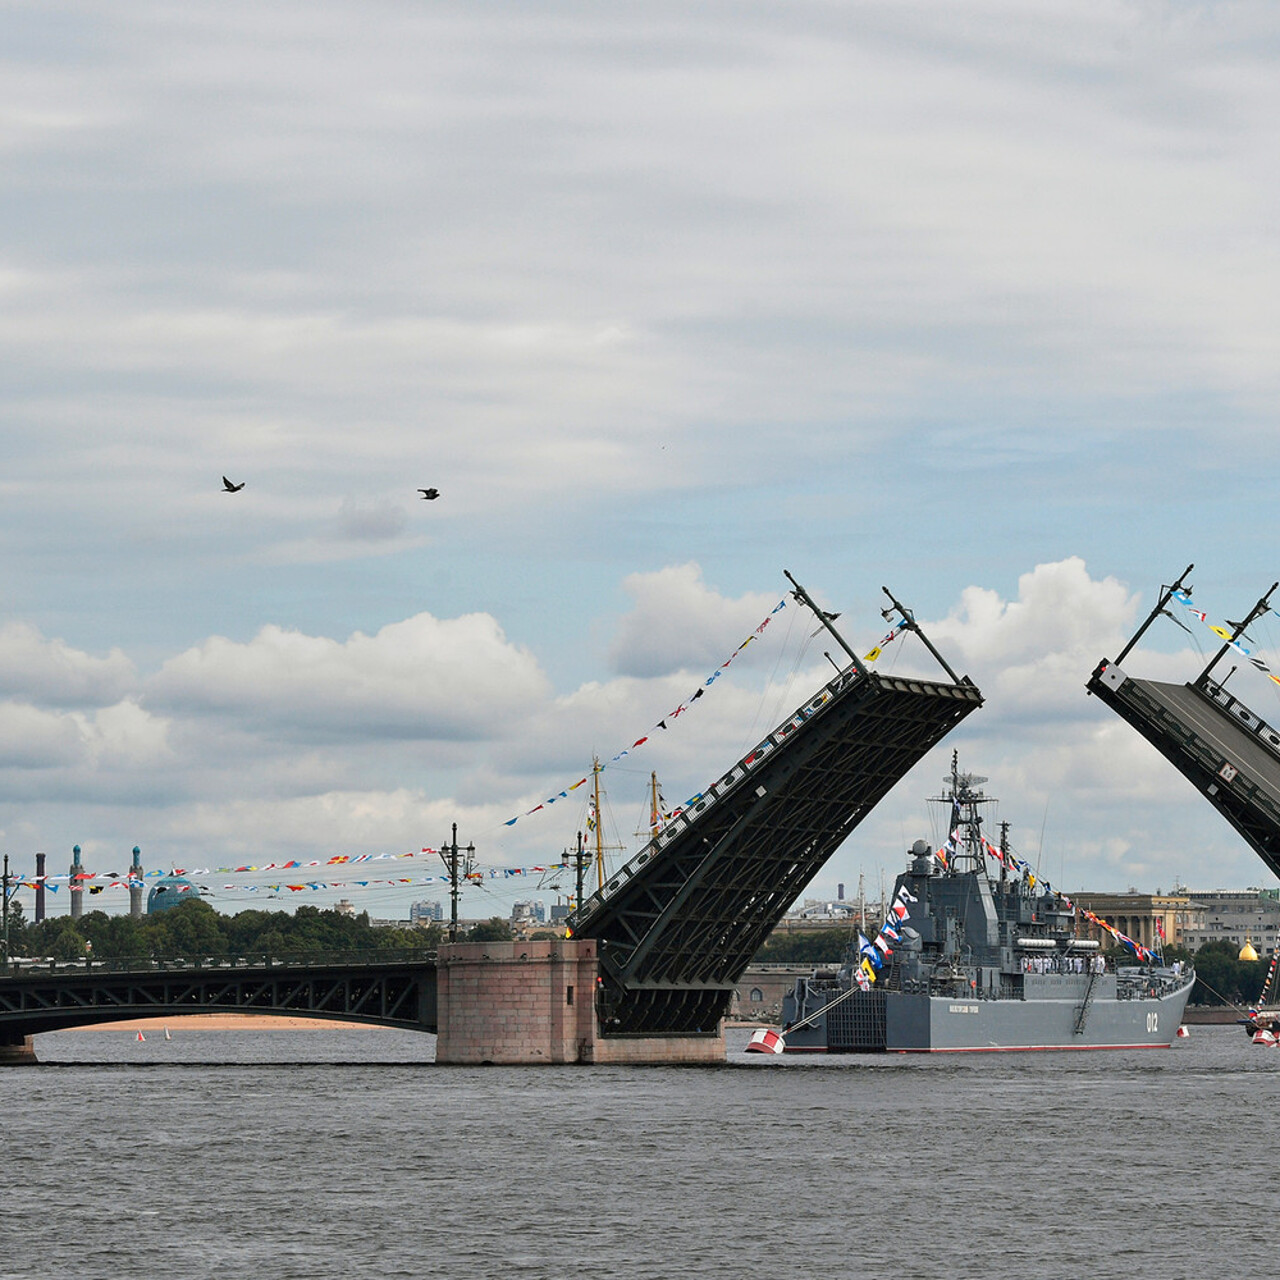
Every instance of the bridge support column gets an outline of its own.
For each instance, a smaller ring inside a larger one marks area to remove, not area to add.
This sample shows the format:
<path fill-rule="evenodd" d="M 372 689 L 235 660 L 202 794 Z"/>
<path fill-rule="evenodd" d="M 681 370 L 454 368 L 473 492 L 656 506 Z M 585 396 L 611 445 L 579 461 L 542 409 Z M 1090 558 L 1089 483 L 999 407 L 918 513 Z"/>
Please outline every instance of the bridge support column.
<path fill-rule="evenodd" d="M 0 1067 L 15 1065 L 33 1065 L 38 1061 L 34 1051 L 32 1036 L 6 1036 L 0 1031 Z"/>
<path fill-rule="evenodd" d="M 724 1034 L 702 1037 L 605 1038 L 600 1035 L 594 1006 L 598 965 L 595 939 L 559 939 L 547 941 L 500 943 L 460 943 L 441 946 L 438 957 L 438 1064 L 523 1064 L 724 1062 Z"/>

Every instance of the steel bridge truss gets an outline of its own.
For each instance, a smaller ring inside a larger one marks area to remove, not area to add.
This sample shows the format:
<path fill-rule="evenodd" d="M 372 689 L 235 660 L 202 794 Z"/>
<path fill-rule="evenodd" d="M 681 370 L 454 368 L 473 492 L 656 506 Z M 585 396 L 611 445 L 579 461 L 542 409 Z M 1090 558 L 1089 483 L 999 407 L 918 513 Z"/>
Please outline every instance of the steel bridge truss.
<path fill-rule="evenodd" d="M 983 700 L 968 677 L 950 683 L 892 677 L 850 667 L 841 672 L 677 817 L 569 920 L 575 936 L 598 938 L 601 976 L 600 1024 L 603 1035 L 712 1034 L 726 1014 L 734 985 L 791 904 L 835 850 L 918 760 Z"/>
<path fill-rule="evenodd" d="M 431 1031 L 437 1026 L 436 962 L 432 959 L 411 962 L 307 965 L 266 965 L 251 967 L 172 968 L 122 972 L 83 970 L 46 972 L 36 969 L 6 977 L 0 984 L 0 1043 L 14 1043 L 26 1035 L 129 1018 L 212 1012 L 247 1012 L 308 1016 Z"/>
<path fill-rule="evenodd" d="M 1133 727 L 1180 771 L 1260 856 L 1272 873 L 1280 876 L 1280 733 L 1205 674 L 1194 683 L 1183 685 L 1131 678 L 1117 665 L 1103 661 L 1094 672 L 1086 687 Z"/>

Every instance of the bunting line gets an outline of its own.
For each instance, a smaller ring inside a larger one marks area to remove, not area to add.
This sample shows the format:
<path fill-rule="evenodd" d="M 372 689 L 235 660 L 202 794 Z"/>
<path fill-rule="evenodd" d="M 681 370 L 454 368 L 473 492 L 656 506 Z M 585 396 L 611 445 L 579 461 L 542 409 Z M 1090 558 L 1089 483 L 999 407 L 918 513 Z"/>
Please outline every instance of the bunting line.
<path fill-rule="evenodd" d="M 738 655 L 751 643 L 762 635 L 774 616 L 787 606 L 785 596 L 754 630 L 704 682 L 686 699 L 660 720 L 646 733 L 598 767 L 600 771 L 617 762 L 647 743 L 655 730 L 669 730 L 668 721 L 674 721 L 689 709 L 724 672 Z M 522 818 L 527 817 L 567 797 L 570 793 L 586 783 L 587 778 L 583 777 L 573 784 L 548 797 L 532 808 L 505 821 L 503 825 L 511 827 Z"/>
<path fill-rule="evenodd" d="M 436 876 L 341 880 L 300 879 L 294 882 L 282 881 L 271 885 L 225 883 L 211 887 L 207 884 L 154 885 L 155 892 L 191 893 L 193 889 L 200 895 L 211 895 L 214 891 L 247 893 L 339 889 L 363 888 L 388 885 L 415 886 L 434 884 L 451 884 L 450 876 L 441 874 Z M 486 871 L 473 871 L 462 878 L 468 883 L 478 886 L 490 881 L 563 870 L 572 865 L 566 861 L 512 868 L 491 868 Z M 108 890 L 146 887 L 141 877 L 112 879 L 109 883 L 86 885 L 89 895 L 98 895 Z M 39 878 L 21 878 L 11 884 L 11 894 L 20 888 L 34 890 L 40 886 Z M 69 888 L 63 876 L 63 884 L 43 883 L 50 892 L 56 893 L 63 887 Z M 208 873 L 175 871 L 160 874 L 189 876 Z"/>
<path fill-rule="evenodd" d="M 1186 609 L 1189 614 L 1197 619 L 1230 647 L 1240 653 L 1251 665 L 1264 674 L 1273 682 L 1280 685 L 1280 675 L 1275 674 L 1269 665 L 1254 655 L 1253 651 L 1233 637 L 1232 632 L 1221 626 L 1210 622 L 1206 613 L 1194 607 L 1190 594 L 1186 590 L 1179 589 L 1171 592 L 1171 597 Z M 1280 612 L 1271 610 L 1276 616 L 1280 618 Z"/>

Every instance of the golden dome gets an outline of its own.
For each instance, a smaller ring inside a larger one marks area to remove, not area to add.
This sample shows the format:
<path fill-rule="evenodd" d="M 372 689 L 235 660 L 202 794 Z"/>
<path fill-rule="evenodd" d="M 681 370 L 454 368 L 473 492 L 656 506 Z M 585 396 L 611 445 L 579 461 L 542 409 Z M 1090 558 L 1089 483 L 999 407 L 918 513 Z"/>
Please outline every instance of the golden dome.
<path fill-rule="evenodd" d="M 1239 961 L 1257 961 L 1259 957 L 1250 940 L 1247 938 L 1238 955 Z"/>

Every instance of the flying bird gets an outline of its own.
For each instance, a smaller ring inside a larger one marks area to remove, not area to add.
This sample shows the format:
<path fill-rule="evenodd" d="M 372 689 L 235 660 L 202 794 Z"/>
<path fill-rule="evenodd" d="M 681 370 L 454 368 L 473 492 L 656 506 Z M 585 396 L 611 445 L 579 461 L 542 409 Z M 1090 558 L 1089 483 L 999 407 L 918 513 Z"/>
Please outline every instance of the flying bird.
<path fill-rule="evenodd" d="M 224 492 L 233 493 L 242 490 L 245 486 L 245 481 L 234 485 L 225 475 L 222 477 L 224 486 Z"/>
<path fill-rule="evenodd" d="M 434 488 L 420 488 L 418 491 L 424 500 L 433 500 L 439 497 L 439 489 Z"/>

